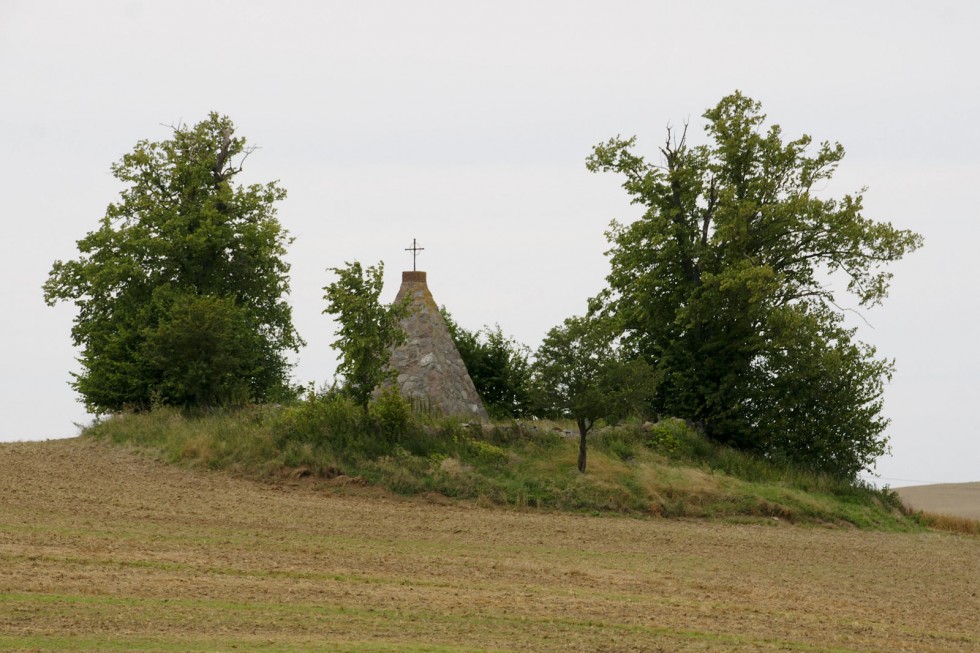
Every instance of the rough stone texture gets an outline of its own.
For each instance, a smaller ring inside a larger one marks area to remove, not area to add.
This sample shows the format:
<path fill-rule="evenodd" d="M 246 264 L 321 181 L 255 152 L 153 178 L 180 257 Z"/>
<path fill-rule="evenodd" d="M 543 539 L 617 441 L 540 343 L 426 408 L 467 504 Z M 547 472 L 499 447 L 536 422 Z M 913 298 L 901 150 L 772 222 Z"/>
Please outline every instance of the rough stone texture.
<path fill-rule="evenodd" d="M 389 364 L 397 373 L 397 385 L 404 396 L 414 402 L 430 406 L 448 415 L 487 419 L 487 413 L 461 358 L 438 307 L 427 286 L 426 272 L 403 272 L 402 284 L 395 301 L 409 297 L 409 315 L 400 323 L 406 334 L 406 341 L 392 352 Z"/>

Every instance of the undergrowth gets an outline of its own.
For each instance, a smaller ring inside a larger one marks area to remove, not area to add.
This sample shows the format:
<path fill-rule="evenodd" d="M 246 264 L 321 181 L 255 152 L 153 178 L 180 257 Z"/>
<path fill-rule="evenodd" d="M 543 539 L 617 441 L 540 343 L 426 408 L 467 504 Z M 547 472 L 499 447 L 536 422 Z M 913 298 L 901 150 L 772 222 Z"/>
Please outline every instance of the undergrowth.
<path fill-rule="evenodd" d="M 285 406 L 258 406 L 193 415 L 164 407 L 138 414 L 122 414 L 98 421 L 85 430 L 86 436 L 149 449 L 166 460 L 271 481 L 308 476 L 340 489 L 369 483 L 403 495 L 437 493 L 448 497 L 509 506 L 605 513 L 609 512 L 737 521 L 848 524 L 867 529 L 915 530 L 927 527 L 967 532 L 974 527 L 905 511 L 896 493 L 792 468 L 788 465 L 717 445 L 681 420 L 669 419 L 654 424 L 629 422 L 614 426 L 601 426 L 590 436 L 587 473 L 577 471 L 578 437 L 569 424 L 544 421 L 483 424 L 418 412 L 396 393 L 382 395 L 365 410 L 339 394 L 329 393 Z"/>
<path fill-rule="evenodd" d="M 940 530 L 968 535 L 980 536 L 980 520 L 950 515 L 921 511 L 917 511 L 911 514 L 911 517 L 925 527 L 936 530 Z"/>

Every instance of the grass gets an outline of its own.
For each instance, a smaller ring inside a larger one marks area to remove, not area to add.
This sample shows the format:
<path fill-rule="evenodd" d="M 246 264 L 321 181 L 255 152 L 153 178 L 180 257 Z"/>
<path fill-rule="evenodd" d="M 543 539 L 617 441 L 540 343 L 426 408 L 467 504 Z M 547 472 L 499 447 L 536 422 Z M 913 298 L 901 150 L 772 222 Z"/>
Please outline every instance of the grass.
<path fill-rule="evenodd" d="M 912 517 L 923 525 L 931 529 L 976 536 L 980 536 L 980 521 L 962 517 L 934 513 L 926 511 L 918 511 L 912 514 Z"/>
<path fill-rule="evenodd" d="M 342 492 L 369 484 L 402 495 L 437 495 L 491 505 L 597 513 L 618 513 L 683 518 L 849 525 L 873 530 L 914 531 L 925 527 L 976 535 L 980 522 L 909 513 L 894 492 L 796 469 L 712 443 L 679 420 L 599 428 L 590 438 L 587 474 L 577 472 L 578 438 L 567 423 L 500 421 L 489 427 L 415 413 L 398 395 L 388 395 L 364 410 L 337 396 L 316 397 L 285 407 L 260 406 L 196 416 L 165 408 L 146 413 L 117 415 L 86 428 L 86 436 L 150 450 L 168 462 L 230 472 L 235 475 L 275 482 L 305 478 L 322 481 Z"/>

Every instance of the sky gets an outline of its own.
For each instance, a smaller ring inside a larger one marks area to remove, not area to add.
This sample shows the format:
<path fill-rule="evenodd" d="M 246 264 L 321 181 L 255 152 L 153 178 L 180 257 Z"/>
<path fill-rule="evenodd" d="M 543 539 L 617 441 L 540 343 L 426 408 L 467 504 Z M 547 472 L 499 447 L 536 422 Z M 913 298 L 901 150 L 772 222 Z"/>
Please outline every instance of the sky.
<path fill-rule="evenodd" d="M 980 443 L 975 408 L 980 354 L 977 335 L 980 223 L 974 190 L 980 177 L 980 87 L 975 76 L 980 57 L 980 5 L 967 1 L 690 1 L 289 1 L 106 1 L 0 0 L 0 187 L 4 200 L 0 238 L 0 441 L 73 437 L 90 419 L 68 382 L 77 364 L 69 333 L 76 309 L 68 304 L 46 307 L 40 289 L 54 261 L 76 257 L 76 241 L 92 230 L 121 189 L 109 168 L 140 140 L 166 140 L 174 123 L 198 123 L 212 110 L 230 116 L 255 150 L 240 178 L 245 184 L 278 180 L 289 192 L 277 215 L 295 240 L 289 249 L 294 323 L 308 345 L 296 356 L 295 381 L 322 385 L 334 378 L 333 324 L 323 312 L 322 288 L 334 278 L 326 269 L 354 260 L 385 263 L 385 300 L 393 298 L 417 237 L 432 293 L 465 328 L 499 324 L 506 333 L 535 349 L 549 328 L 585 310 L 586 300 L 603 288 L 608 269 L 606 231 L 612 218 L 626 223 L 640 216 L 613 174 L 589 174 L 584 162 L 594 145 L 617 135 L 638 137 L 637 149 L 655 161 L 667 127 L 690 122 L 692 142 L 702 138 L 702 112 L 736 89 L 761 102 L 770 122 L 781 124 L 787 139 L 802 134 L 843 144 L 848 154 L 823 195 L 833 197 L 865 188 L 865 216 L 922 233 L 926 246 L 895 265 L 890 295 L 882 307 L 862 312 L 858 335 L 896 363 L 897 371 L 885 394 L 892 454 L 878 461 L 876 483 L 894 486 L 980 480 Z"/>

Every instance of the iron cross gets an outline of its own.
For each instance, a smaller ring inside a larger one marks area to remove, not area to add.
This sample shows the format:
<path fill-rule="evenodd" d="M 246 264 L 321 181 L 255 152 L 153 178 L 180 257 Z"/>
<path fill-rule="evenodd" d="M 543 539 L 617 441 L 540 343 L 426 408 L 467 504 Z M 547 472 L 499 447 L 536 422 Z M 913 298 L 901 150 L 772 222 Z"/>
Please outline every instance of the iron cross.
<path fill-rule="evenodd" d="M 405 248 L 405 251 L 413 251 L 413 272 L 416 271 L 416 259 L 418 252 L 423 251 L 424 248 L 418 246 L 415 238 L 413 238 L 413 246 L 410 248 Z"/>

